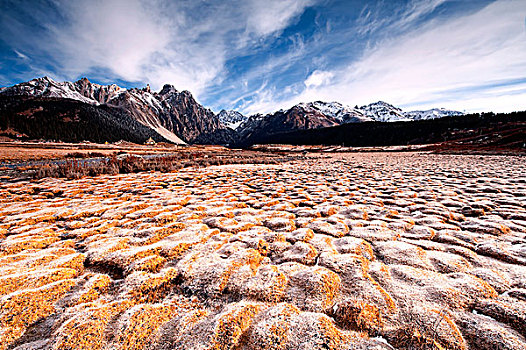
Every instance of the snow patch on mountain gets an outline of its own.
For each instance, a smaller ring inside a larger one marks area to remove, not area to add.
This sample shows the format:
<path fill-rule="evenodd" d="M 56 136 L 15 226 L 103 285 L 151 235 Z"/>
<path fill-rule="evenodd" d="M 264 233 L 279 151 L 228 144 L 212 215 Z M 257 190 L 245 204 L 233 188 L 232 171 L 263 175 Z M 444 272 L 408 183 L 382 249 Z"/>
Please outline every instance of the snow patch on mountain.
<path fill-rule="evenodd" d="M 46 76 L 45 77 L 37 78 L 30 81 L 18 84 L 11 87 L 7 87 L 0 90 L 0 94 L 13 96 L 18 95 L 39 97 L 60 98 L 70 99 L 94 105 L 98 105 L 106 103 L 110 100 L 127 91 L 127 90 L 114 84 L 106 86 L 92 83 L 87 79 L 83 78 L 74 83 L 70 82 L 57 82 Z"/>
<path fill-rule="evenodd" d="M 220 120 L 222 124 L 231 129 L 235 130 L 239 128 L 243 122 L 247 120 L 247 117 L 240 113 L 236 111 L 232 110 L 226 110 L 222 109 L 217 115 L 218 119 Z"/>
<path fill-rule="evenodd" d="M 412 120 L 405 116 L 404 115 L 402 109 L 382 101 L 379 101 L 359 108 L 364 114 L 375 121 L 384 122 L 408 121 Z"/>
<path fill-rule="evenodd" d="M 408 118 L 412 120 L 427 120 L 441 118 L 451 116 L 460 116 L 465 114 L 458 111 L 449 110 L 442 108 L 432 108 L 434 109 L 426 110 L 414 111 L 404 112 L 404 115 Z"/>
<path fill-rule="evenodd" d="M 361 122 L 372 121 L 372 119 L 365 115 L 361 110 L 347 106 L 343 105 L 338 102 L 332 102 L 314 101 L 316 102 L 305 103 L 301 103 L 298 105 L 306 110 L 321 112 L 319 113 L 335 118 L 340 123 L 352 123 Z"/>

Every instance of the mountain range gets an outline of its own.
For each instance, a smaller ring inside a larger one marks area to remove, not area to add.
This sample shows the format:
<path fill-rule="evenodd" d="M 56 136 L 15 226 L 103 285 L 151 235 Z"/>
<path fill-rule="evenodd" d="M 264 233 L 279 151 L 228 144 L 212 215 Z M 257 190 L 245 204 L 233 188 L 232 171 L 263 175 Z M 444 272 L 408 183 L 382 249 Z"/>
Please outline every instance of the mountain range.
<path fill-rule="evenodd" d="M 287 110 L 282 110 L 266 115 L 259 114 L 247 116 L 232 110 L 223 110 L 216 114 L 196 101 L 189 91 L 178 91 L 173 85 L 166 85 L 158 92 L 151 91 L 150 87 L 125 89 L 114 84 L 108 85 L 94 84 L 85 77 L 75 82 L 57 82 L 48 77 L 43 77 L 9 87 L 0 88 L 0 134 L 21 134 L 31 138 L 58 139 L 65 141 L 81 141 L 85 139 L 96 142 L 115 141 L 120 138 L 135 142 L 143 142 L 147 138 L 179 144 L 188 143 L 207 144 L 246 145 L 276 134 L 300 130 L 318 129 L 353 123 L 374 122 L 390 122 L 424 120 L 460 115 L 464 113 L 443 109 L 405 112 L 399 108 L 381 101 L 360 107 L 349 107 L 337 102 L 324 102 L 320 101 L 298 104 Z M 38 127 L 44 119 L 47 125 Z"/>

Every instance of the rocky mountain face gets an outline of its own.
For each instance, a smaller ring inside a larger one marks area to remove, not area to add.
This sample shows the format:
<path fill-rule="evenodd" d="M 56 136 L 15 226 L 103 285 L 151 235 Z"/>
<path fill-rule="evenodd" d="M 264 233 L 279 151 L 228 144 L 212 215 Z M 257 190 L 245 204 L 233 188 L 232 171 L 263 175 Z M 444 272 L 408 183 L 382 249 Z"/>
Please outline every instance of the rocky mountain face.
<path fill-rule="evenodd" d="M 160 92 L 151 92 L 149 86 L 142 89 L 123 89 L 114 84 L 106 86 L 92 83 L 85 78 L 73 83 L 69 82 L 56 82 L 47 77 L 43 77 L 0 90 L 0 95 L 7 96 L 22 96 L 44 98 L 54 98 L 75 100 L 95 106 L 106 106 L 120 109 L 141 124 L 153 130 L 165 139 L 175 143 L 227 143 L 229 139 L 229 131 L 220 132 L 218 131 L 226 128 L 212 111 L 199 104 L 188 91 L 179 92 L 171 85 L 165 85 Z"/>
<path fill-rule="evenodd" d="M 227 127 L 233 130 L 235 130 L 248 118 L 239 112 L 234 110 L 228 110 L 228 111 L 223 109 L 220 112 L 217 116 L 222 123 Z"/>
<path fill-rule="evenodd" d="M 256 143 L 260 140 L 265 138 L 269 135 L 284 133 L 295 130 L 317 129 L 340 125 L 340 121 L 333 116 L 324 114 L 320 110 L 303 104 L 299 104 L 286 111 L 281 110 L 269 115 L 255 115 L 250 117 L 237 128 L 237 141 L 241 144 L 251 144 Z"/>
<path fill-rule="evenodd" d="M 374 122 L 391 122 L 435 119 L 447 116 L 458 116 L 464 113 L 442 109 L 405 112 L 399 108 L 381 101 L 360 107 L 349 107 L 337 102 L 326 102 L 318 101 L 307 103 L 301 103 L 289 109 L 265 115 L 245 116 L 234 110 L 223 110 L 217 115 L 197 102 L 189 91 L 178 91 L 173 85 L 166 85 L 158 92 L 151 92 L 149 85 L 144 88 L 124 89 L 114 84 L 108 85 L 93 84 L 86 77 L 74 82 L 56 82 L 46 76 L 10 87 L 0 89 L 0 95 L 10 97 L 23 96 L 31 98 L 55 99 L 57 103 L 62 99 L 74 100 L 91 105 L 96 109 L 104 106 L 106 114 L 113 115 L 117 118 L 123 114 L 152 130 L 163 139 L 176 143 L 191 143 L 237 145 L 250 144 L 265 139 L 270 135 L 312 129 L 317 129 L 353 123 Z M 122 119 L 117 123 L 122 127 Z"/>
<path fill-rule="evenodd" d="M 20 96 L 66 98 L 75 100 L 95 105 L 103 104 L 107 103 L 118 95 L 127 91 L 114 84 L 105 86 L 89 82 L 88 78 L 83 78 L 76 82 L 57 82 L 48 77 L 38 78 L 0 90 L 0 94 L 7 96 Z"/>
<path fill-rule="evenodd" d="M 416 111 L 404 112 L 405 116 L 412 120 L 425 120 L 441 118 L 449 116 L 460 116 L 465 114 L 458 111 L 449 110 L 442 108 L 432 108 L 434 109 L 420 111 Z"/>
<path fill-rule="evenodd" d="M 375 121 L 383 122 L 406 121 L 410 121 L 410 119 L 406 117 L 401 109 L 382 101 L 380 101 L 364 106 L 360 107 L 360 110 L 366 115 Z"/>
<path fill-rule="evenodd" d="M 343 105 L 337 102 L 329 102 L 315 101 L 317 102 L 305 103 L 298 104 L 306 110 L 310 110 L 315 111 L 334 118 L 341 124 L 348 123 L 365 122 L 374 120 L 369 116 L 362 110 Z"/>
<path fill-rule="evenodd" d="M 0 136 L 11 137 L 18 134 L 31 139 L 57 140 L 68 142 L 90 141 L 100 143 L 124 140 L 136 143 L 144 143 L 149 137 L 157 141 L 169 141 L 174 142 L 174 138 L 168 139 L 162 136 L 151 128 L 140 123 L 125 110 L 120 108 L 103 105 L 97 106 L 70 99 L 51 97 L 8 96 L 0 94 Z"/>
<path fill-rule="evenodd" d="M 271 140 L 278 140 L 280 134 L 311 129 L 316 129 L 349 124 L 369 122 L 391 122 L 424 120 L 440 118 L 447 116 L 458 116 L 464 114 L 460 112 L 441 109 L 405 112 L 401 109 L 385 102 L 381 101 L 360 107 L 349 107 L 337 102 L 330 102 L 317 101 L 309 103 L 301 103 L 288 110 L 266 115 L 255 115 L 247 118 L 235 129 L 237 142 L 242 145 L 246 145 L 266 141 L 270 135 L 278 135 Z"/>

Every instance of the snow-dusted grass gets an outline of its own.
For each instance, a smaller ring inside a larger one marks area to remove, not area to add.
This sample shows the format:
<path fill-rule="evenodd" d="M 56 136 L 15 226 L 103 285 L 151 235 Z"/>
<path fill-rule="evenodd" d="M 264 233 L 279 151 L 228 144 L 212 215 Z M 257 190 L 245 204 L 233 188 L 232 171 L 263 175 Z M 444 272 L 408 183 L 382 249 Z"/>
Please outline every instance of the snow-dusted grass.
<path fill-rule="evenodd" d="M 526 295 L 526 180 L 521 157 L 436 156 L 414 153 L 320 155 L 277 165 L 226 165 L 184 169 L 169 173 L 153 172 L 107 175 L 69 180 L 52 178 L 0 183 L 0 348 L 78 349 L 302 349 L 525 349 Z"/>

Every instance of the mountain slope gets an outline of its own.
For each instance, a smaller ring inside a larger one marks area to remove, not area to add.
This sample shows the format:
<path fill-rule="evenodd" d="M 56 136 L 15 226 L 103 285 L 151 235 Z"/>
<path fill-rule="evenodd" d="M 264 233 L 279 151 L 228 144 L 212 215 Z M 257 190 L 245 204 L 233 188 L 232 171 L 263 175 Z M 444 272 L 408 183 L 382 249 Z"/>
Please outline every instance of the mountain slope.
<path fill-rule="evenodd" d="M 297 106 L 300 106 L 306 110 L 313 110 L 325 115 L 335 118 L 340 124 L 349 123 L 372 121 L 370 117 L 366 116 L 361 110 L 347 106 L 342 105 L 341 103 L 335 102 L 330 102 L 316 101 L 309 103 L 301 103 Z"/>
<path fill-rule="evenodd" d="M 458 111 L 449 110 L 442 108 L 434 108 L 429 110 L 414 111 L 404 112 L 404 116 L 412 120 L 425 120 L 441 118 L 451 116 L 460 116 L 465 114 Z"/>
<path fill-rule="evenodd" d="M 234 110 L 228 110 L 228 111 L 224 109 L 220 111 L 217 116 L 220 122 L 225 126 L 233 130 L 236 130 L 245 120 L 246 122 L 247 117 L 242 114 L 241 113 Z"/>
<path fill-rule="evenodd" d="M 318 101 L 307 103 L 301 103 L 289 109 L 265 115 L 243 116 L 240 112 L 223 110 L 217 115 L 197 102 L 189 91 L 178 91 L 173 85 L 166 85 L 158 92 L 152 92 L 149 86 L 142 88 L 124 89 L 114 84 L 108 85 L 93 84 L 86 77 L 74 82 L 56 82 L 46 76 L 9 87 L 0 89 L 0 96 L 32 98 L 41 100 L 50 99 L 69 101 L 74 100 L 91 106 L 91 108 L 84 107 L 83 110 L 97 110 L 98 115 L 103 114 L 108 118 L 118 118 L 110 123 L 124 127 L 132 119 L 152 131 L 163 139 L 176 143 L 188 143 L 236 145 L 251 144 L 263 140 L 271 135 L 310 129 L 316 129 L 348 124 L 374 122 L 391 122 L 434 119 L 452 115 L 462 115 L 462 113 L 443 109 L 406 112 L 399 108 L 381 101 L 360 107 L 349 107 L 337 102 L 328 102 Z M 126 116 L 127 123 L 122 124 L 122 115 Z M 88 131 L 82 134 L 89 140 Z"/>
<path fill-rule="evenodd" d="M 255 115 L 248 118 L 237 130 L 237 143 L 241 145 L 257 143 L 270 135 L 296 130 L 316 129 L 321 128 L 339 125 L 340 123 L 335 117 L 329 116 L 314 108 L 299 104 L 286 111 L 282 110 L 265 116 L 259 115 Z"/>
<path fill-rule="evenodd" d="M 109 106 L 96 106 L 69 99 L 46 97 L 8 96 L 0 95 L 0 133 L 10 130 L 10 134 L 16 133 L 25 135 L 30 139 L 36 139 L 59 140 L 67 142 L 76 142 L 87 140 L 100 143 L 126 140 L 137 143 L 143 143 L 150 137 L 157 141 L 167 141 L 166 139 L 151 129 L 141 124 L 122 109 Z"/>
<path fill-rule="evenodd" d="M 97 105 L 106 103 L 118 95 L 126 91 L 126 89 L 121 88 L 114 84 L 106 86 L 91 83 L 87 78 L 83 78 L 76 82 L 57 82 L 46 76 L 47 77 L 38 78 L 0 90 L 0 94 L 10 96 L 18 96 L 47 97 L 64 98 L 71 99 L 86 103 Z"/>
<path fill-rule="evenodd" d="M 37 98 L 53 98 L 74 100 L 98 107 L 105 106 L 121 108 L 126 114 L 145 126 L 153 130 L 165 139 L 175 143 L 228 143 L 231 138 L 230 133 L 213 112 L 199 104 L 188 91 L 179 92 L 171 85 L 165 85 L 160 92 L 151 92 L 149 86 L 142 89 L 123 89 L 114 84 L 106 86 L 92 83 L 85 78 L 73 83 L 69 82 L 56 82 L 46 76 L 0 90 L 0 96 L 21 96 Z"/>
<path fill-rule="evenodd" d="M 384 122 L 407 121 L 412 120 L 404 115 L 402 109 L 396 107 L 387 103 L 382 101 L 378 101 L 378 102 L 363 106 L 358 109 L 370 118 L 375 121 Z"/>
<path fill-rule="evenodd" d="M 475 114 L 406 122 L 373 122 L 346 124 L 334 127 L 315 130 L 300 130 L 292 132 L 269 135 L 268 137 L 258 140 L 258 143 L 264 143 L 302 145 L 333 145 L 356 146 L 380 146 L 424 144 L 443 142 L 449 142 L 453 140 L 466 140 L 473 141 L 475 147 L 491 139 L 493 144 L 500 142 L 514 143 L 516 147 L 525 147 L 526 143 L 524 139 L 526 127 L 526 112 L 517 112 L 508 114 L 496 114 L 491 113 L 479 115 Z"/>

